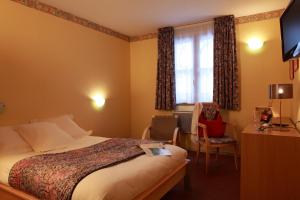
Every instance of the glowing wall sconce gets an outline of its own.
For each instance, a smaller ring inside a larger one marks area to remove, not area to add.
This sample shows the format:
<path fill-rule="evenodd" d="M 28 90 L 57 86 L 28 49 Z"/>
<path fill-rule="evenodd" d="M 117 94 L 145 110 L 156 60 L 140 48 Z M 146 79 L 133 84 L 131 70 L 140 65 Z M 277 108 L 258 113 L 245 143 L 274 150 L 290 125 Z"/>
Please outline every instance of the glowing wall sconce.
<path fill-rule="evenodd" d="M 106 101 L 103 95 L 99 94 L 93 94 L 95 95 L 91 96 L 93 106 L 95 109 L 99 109 L 103 107 L 105 105 L 105 101 Z"/>
<path fill-rule="evenodd" d="M 261 39 L 257 38 L 253 38 L 249 39 L 247 43 L 249 48 L 252 50 L 258 50 L 262 48 L 264 43 Z"/>

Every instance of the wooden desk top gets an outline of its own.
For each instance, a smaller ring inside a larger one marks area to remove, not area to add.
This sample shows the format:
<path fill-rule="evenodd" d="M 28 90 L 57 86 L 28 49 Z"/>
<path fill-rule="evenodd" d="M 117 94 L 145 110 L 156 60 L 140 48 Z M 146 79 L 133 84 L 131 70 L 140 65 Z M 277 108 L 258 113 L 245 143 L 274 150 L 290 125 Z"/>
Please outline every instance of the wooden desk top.
<path fill-rule="evenodd" d="M 243 130 L 242 134 L 246 134 L 263 135 L 277 136 L 288 137 L 300 137 L 300 133 L 298 131 L 292 123 L 291 124 L 290 122 L 288 127 L 283 127 L 282 126 L 281 131 L 279 127 L 270 127 L 266 129 L 263 131 L 259 131 L 253 122 L 252 124 L 250 124 Z"/>

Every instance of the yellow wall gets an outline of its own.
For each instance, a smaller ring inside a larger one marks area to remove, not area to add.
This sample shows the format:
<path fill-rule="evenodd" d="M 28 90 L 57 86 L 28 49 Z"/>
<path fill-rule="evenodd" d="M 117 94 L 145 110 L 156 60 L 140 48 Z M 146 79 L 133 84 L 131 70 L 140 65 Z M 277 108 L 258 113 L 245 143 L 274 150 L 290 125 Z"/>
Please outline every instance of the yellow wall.
<path fill-rule="evenodd" d="M 281 46 L 280 29 L 279 18 L 274 19 L 238 25 L 237 28 L 238 54 L 239 63 L 241 75 L 241 88 L 242 108 L 240 112 L 228 112 L 228 117 L 231 122 L 238 125 L 240 130 L 244 128 L 252 119 L 253 108 L 258 105 L 263 106 L 267 106 L 269 101 L 268 96 L 268 85 L 271 83 L 290 83 L 289 76 L 289 67 L 288 63 L 283 63 L 281 55 Z M 264 46 L 261 51 L 254 53 L 249 50 L 246 41 L 251 37 L 256 35 L 260 37 L 265 41 Z M 291 100 L 284 100 L 282 106 L 283 116 L 287 116 L 291 117 Z M 273 103 L 274 111 L 278 113 L 279 111 L 279 104 L 278 100 L 274 100 Z"/>
<path fill-rule="evenodd" d="M 130 135 L 130 47 L 128 42 L 92 30 L 81 26 L 10 1 L 0 1 L 0 102 L 4 102 L 7 107 L 4 113 L 0 113 L 0 125 L 4 125 L 25 122 L 34 118 L 49 117 L 67 113 L 73 113 L 76 120 L 84 129 L 93 129 L 97 135 L 115 137 L 113 136 L 126 137 Z M 108 97 L 105 107 L 99 112 L 93 110 L 88 94 L 98 90 Z"/>
<path fill-rule="evenodd" d="M 131 132 L 133 136 L 139 137 L 139 135 L 148 124 L 151 117 L 154 113 L 155 99 L 155 91 L 156 85 L 155 81 L 156 77 L 157 47 L 156 40 L 154 39 L 152 40 L 145 40 L 138 42 L 134 42 L 130 43 L 130 62 L 131 70 L 130 68 L 131 90 Z"/>
<path fill-rule="evenodd" d="M 300 121 L 300 70 L 298 70 L 295 74 L 295 79 L 293 81 L 293 89 L 294 89 L 293 94 L 294 96 L 293 101 L 292 112 L 293 116 L 293 120 L 297 125 L 297 127 L 300 131 L 300 123 L 297 122 Z M 299 61 L 300 63 L 300 58 Z"/>
<path fill-rule="evenodd" d="M 281 50 L 280 33 L 279 18 L 269 20 L 243 24 L 237 25 L 238 62 L 239 61 L 241 84 L 241 111 L 237 112 L 224 112 L 225 119 L 230 122 L 237 125 L 238 130 L 242 130 L 247 124 L 251 122 L 253 114 L 253 110 L 255 106 L 267 106 L 269 101 L 268 98 L 268 85 L 271 83 L 289 83 L 288 64 L 281 61 Z M 141 41 L 130 43 L 131 59 L 131 102 L 132 100 L 131 113 L 132 124 L 131 128 L 133 137 L 140 137 L 145 126 L 150 122 L 151 116 L 156 112 L 154 108 L 155 100 L 156 64 L 157 60 L 157 39 Z M 251 52 L 246 43 L 248 39 L 253 36 L 261 37 L 265 41 L 264 46 L 259 52 Z M 283 102 L 283 112 L 285 116 L 291 116 L 291 101 L 287 100 Z M 278 102 L 274 100 L 273 105 L 278 112 Z"/>
<path fill-rule="evenodd" d="M 156 77 L 157 49 L 157 39 L 151 39 L 149 40 L 144 40 L 137 42 L 130 42 L 130 62 L 131 70 L 130 68 L 131 82 L 131 136 L 137 138 L 141 137 L 143 131 L 149 124 L 151 120 L 152 115 L 157 114 L 168 114 L 168 112 L 164 112 L 155 110 Z"/>

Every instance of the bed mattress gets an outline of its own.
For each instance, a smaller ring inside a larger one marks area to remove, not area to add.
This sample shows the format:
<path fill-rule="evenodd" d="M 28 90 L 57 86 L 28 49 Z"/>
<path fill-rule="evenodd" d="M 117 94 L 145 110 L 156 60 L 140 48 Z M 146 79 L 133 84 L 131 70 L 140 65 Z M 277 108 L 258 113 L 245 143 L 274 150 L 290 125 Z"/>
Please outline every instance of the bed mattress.
<path fill-rule="evenodd" d="M 72 200 L 110 200 L 108 199 L 121 200 L 132 199 L 147 189 L 153 187 L 162 178 L 173 171 L 177 167 L 185 162 L 187 153 L 184 149 L 171 145 L 166 145 L 166 148 L 170 150 L 173 156 L 156 156 L 152 157 L 147 155 L 143 155 L 128 161 L 106 168 L 94 172 L 82 179 L 76 187 L 72 196 Z M 0 183 L 8 185 L 8 181 L 9 173 L 14 164 L 20 160 L 31 156 L 38 155 L 38 154 L 34 152 L 23 154 L 0 156 Z M 108 138 L 90 136 L 86 136 L 77 140 L 66 148 L 46 153 L 55 153 L 67 151 L 85 147 L 107 140 Z"/>

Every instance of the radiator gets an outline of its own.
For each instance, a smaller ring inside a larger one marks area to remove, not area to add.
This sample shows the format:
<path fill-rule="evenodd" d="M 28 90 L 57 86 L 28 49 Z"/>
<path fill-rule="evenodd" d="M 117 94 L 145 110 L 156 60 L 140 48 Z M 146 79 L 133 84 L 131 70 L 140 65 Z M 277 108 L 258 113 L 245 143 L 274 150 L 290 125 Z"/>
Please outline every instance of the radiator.
<path fill-rule="evenodd" d="M 192 112 L 188 112 L 178 111 L 177 112 L 173 112 L 173 114 L 178 116 L 178 122 L 179 124 L 178 123 L 181 132 L 184 133 L 191 133 L 191 128 L 192 116 Z"/>

